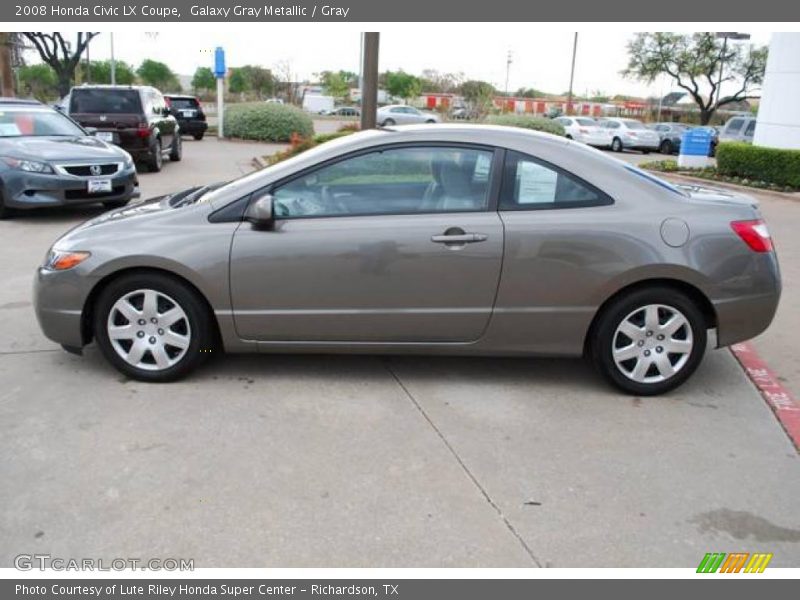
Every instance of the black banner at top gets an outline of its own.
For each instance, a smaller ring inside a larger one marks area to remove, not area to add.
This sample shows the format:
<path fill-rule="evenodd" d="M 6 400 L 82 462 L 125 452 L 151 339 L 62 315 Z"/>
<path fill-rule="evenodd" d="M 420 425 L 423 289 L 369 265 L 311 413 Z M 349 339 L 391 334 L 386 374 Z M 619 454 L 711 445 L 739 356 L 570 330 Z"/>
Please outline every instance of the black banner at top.
<path fill-rule="evenodd" d="M 562 2 L 499 0 L 488 2 L 405 0 L 334 0 L 328 2 L 299 1 L 273 4 L 267 0 L 244 0 L 199 2 L 195 0 L 39 0 L 8 0 L 0 3 L 0 20 L 7 23 L 42 22 L 264 22 L 504 22 L 693 22 L 702 21 L 725 22 L 785 22 L 800 21 L 798 3 L 785 0 L 761 0 L 757 3 L 741 0 L 708 0 L 701 2 L 690 0 L 671 0 L 667 2 L 644 2 L 637 0 Z"/>

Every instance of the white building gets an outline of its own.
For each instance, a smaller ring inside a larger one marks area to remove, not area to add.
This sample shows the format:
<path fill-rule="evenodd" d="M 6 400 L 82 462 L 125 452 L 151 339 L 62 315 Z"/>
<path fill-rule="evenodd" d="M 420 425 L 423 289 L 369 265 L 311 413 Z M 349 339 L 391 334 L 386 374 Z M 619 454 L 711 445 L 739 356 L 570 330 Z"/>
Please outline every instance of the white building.
<path fill-rule="evenodd" d="M 800 83 L 800 33 L 772 33 L 761 99 L 754 136 L 754 144 L 760 146 L 789 149 L 800 149 Z"/>

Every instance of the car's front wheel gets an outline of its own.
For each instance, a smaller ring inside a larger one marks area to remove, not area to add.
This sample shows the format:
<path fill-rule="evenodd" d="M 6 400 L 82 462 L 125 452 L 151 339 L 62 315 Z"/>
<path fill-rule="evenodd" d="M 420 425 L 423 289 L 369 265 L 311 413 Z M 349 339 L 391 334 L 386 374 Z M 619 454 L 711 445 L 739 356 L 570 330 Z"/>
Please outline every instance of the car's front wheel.
<path fill-rule="evenodd" d="M 97 342 L 106 359 L 122 373 L 134 379 L 151 382 L 166 382 L 182 378 L 194 369 L 210 355 L 215 337 L 213 324 L 205 304 L 190 287 L 178 280 L 159 273 L 140 273 L 119 277 L 102 290 L 95 306 L 93 326 Z"/>
<path fill-rule="evenodd" d="M 645 396 L 661 394 L 677 387 L 687 380 L 698 366 L 706 349 L 707 323 L 701 311 L 692 299 L 680 291 L 667 287 L 642 288 L 617 298 L 599 316 L 590 340 L 591 356 L 598 369 L 611 383 L 629 394 Z"/>
<path fill-rule="evenodd" d="M 385 119 L 381 125 L 383 127 L 387 127 L 395 125 L 395 121 L 393 119 L 389 118 L 387 119 Z"/>
<path fill-rule="evenodd" d="M 152 172 L 160 172 L 163 165 L 163 152 L 161 140 L 157 138 L 153 143 L 147 162 L 148 170 Z"/>
<path fill-rule="evenodd" d="M 182 137 L 178 134 L 176 134 L 173 139 L 172 143 L 169 157 L 171 162 L 179 162 L 182 158 Z"/>
<path fill-rule="evenodd" d="M 623 144 L 619 138 L 614 138 L 612 142 L 611 147 L 612 151 L 617 152 L 622 152 L 623 148 Z"/>
<path fill-rule="evenodd" d="M 670 140 L 664 140 L 661 145 L 659 150 L 661 154 L 667 155 L 671 155 L 673 152 L 673 146 Z"/>

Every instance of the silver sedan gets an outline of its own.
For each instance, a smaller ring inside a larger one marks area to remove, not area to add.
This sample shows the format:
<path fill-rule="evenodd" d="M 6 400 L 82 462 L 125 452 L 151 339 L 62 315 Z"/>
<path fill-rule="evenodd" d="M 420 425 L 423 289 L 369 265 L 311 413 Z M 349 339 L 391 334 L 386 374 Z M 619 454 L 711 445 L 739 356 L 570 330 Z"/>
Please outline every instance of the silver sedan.
<path fill-rule="evenodd" d="M 632 394 L 658 394 L 681 384 L 696 369 L 706 349 L 707 330 L 716 329 L 716 343 L 722 347 L 757 335 L 770 325 L 781 291 L 778 263 L 767 229 L 754 201 L 716 190 L 677 187 L 574 141 L 520 129 L 474 125 L 425 125 L 366 131 L 341 138 L 230 183 L 189 190 L 96 217 L 57 240 L 36 275 L 35 302 L 39 323 L 47 336 L 75 353 L 95 339 L 106 358 L 125 375 L 145 381 L 168 381 L 186 375 L 208 357 L 219 352 L 303 352 L 422 353 L 474 355 L 587 356 L 610 382 Z"/>
<path fill-rule="evenodd" d="M 413 107 L 405 105 L 390 105 L 379 108 L 377 112 L 377 123 L 381 126 L 387 126 L 428 123 L 427 124 L 439 123 L 441 120 L 439 116 L 430 112 L 421 111 Z"/>

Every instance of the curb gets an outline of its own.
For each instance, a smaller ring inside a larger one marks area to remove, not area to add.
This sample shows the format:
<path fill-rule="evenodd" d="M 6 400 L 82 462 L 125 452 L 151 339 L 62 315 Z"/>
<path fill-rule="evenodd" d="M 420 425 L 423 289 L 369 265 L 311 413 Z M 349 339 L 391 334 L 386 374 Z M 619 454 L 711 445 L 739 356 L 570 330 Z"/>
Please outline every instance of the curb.
<path fill-rule="evenodd" d="M 784 430 L 798 451 L 800 451 L 800 404 L 797 400 L 781 383 L 775 373 L 771 370 L 749 342 L 731 345 L 731 351 L 749 378 L 773 412 Z"/>
<path fill-rule="evenodd" d="M 707 187 L 717 187 L 747 194 L 762 194 L 771 196 L 777 198 L 796 201 L 800 201 L 800 193 L 793 193 L 783 192 L 753 187 L 743 186 L 726 182 L 722 182 L 675 173 L 670 173 L 646 169 L 646 171 L 657 175 L 666 179 L 674 179 L 678 181 L 700 185 Z"/>

